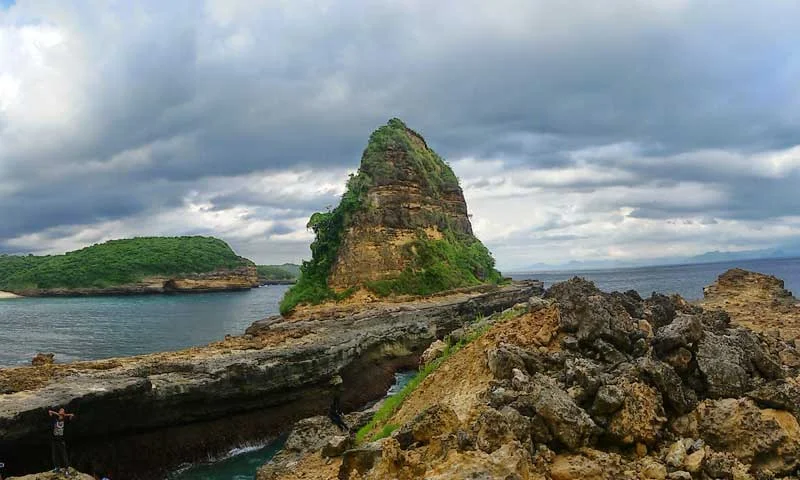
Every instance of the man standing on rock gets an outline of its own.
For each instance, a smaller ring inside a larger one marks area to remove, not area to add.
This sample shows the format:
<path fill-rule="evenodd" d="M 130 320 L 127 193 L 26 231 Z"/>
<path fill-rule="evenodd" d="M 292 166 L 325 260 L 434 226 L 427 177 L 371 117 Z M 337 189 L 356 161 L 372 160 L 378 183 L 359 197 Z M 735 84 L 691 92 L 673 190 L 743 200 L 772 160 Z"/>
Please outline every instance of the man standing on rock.
<path fill-rule="evenodd" d="M 334 387 L 333 398 L 332 402 L 330 406 L 328 416 L 333 423 L 344 432 L 350 433 L 350 429 L 344 421 L 340 405 L 340 398 L 342 391 L 343 380 L 338 374 L 332 378 L 330 383 Z"/>
<path fill-rule="evenodd" d="M 56 418 L 53 425 L 51 448 L 52 458 L 55 470 L 56 471 L 62 468 L 65 474 L 69 474 L 69 463 L 64 434 L 65 424 L 66 420 L 71 420 L 75 415 L 66 412 L 64 408 L 60 408 L 58 411 L 48 410 L 48 416 Z"/>

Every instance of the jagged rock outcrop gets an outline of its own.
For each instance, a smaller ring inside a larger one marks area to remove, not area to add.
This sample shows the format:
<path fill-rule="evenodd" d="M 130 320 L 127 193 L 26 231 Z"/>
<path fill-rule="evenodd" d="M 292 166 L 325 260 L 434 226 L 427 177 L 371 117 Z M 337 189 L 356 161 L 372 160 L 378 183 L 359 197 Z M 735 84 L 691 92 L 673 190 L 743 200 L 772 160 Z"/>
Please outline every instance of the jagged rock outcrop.
<path fill-rule="evenodd" d="M 785 341 L 800 340 L 800 301 L 784 288 L 784 282 L 774 276 L 737 269 L 729 270 L 721 275 L 715 283 L 705 288 L 702 304 L 706 309 L 724 309 L 734 322 L 756 331 L 768 333 Z"/>
<path fill-rule="evenodd" d="M 383 395 L 394 380 L 395 369 L 416 367 L 420 355 L 434 340 L 479 318 L 508 308 L 542 292 L 540 282 L 521 282 L 505 286 L 488 288 L 415 302 L 377 304 L 355 313 L 287 320 L 278 316 L 254 323 L 246 335 L 230 337 L 210 345 L 180 351 L 98 361 L 0 369 L 0 457 L 15 473 L 45 470 L 47 466 L 49 433 L 48 409 L 61 406 L 78 415 L 67 431 L 71 455 L 75 466 L 101 464 L 132 479 L 152 479 L 185 462 L 198 462 L 247 442 L 273 438 L 300 419 L 327 411 L 332 396 L 331 377 L 338 374 L 344 379 L 342 406 L 349 411 Z"/>
<path fill-rule="evenodd" d="M 424 295 L 455 288 L 499 281 L 500 276 L 488 251 L 473 234 L 465 200 L 457 178 L 447 163 L 427 146 L 424 138 L 397 119 L 393 119 L 373 133 L 363 154 L 358 172 L 350 178 L 340 204 L 332 211 L 314 214 L 307 225 L 315 231 L 316 238 L 311 247 L 313 259 L 304 263 L 298 284 L 287 292 L 281 311 L 288 314 L 297 304 L 316 304 L 344 296 L 358 290 L 379 296 L 411 294 Z"/>
<path fill-rule="evenodd" d="M 52 472 L 46 472 L 16 477 L 8 477 L 7 480 L 80 480 L 94 480 L 94 477 L 71 469 L 68 476 L 62 473 Z"/>
<path fill-rule="evenodd" d="M 389 438 L 360 447 L 356 457 L 370 461 L 354 462 L 347 451 L 340 459 L 332 459 L 339 479 L 486 478 L 544 479 L 788 479 L 800 476 L 800 426 L 798 422 L 800 370 L 780 353 L 797 351 L 793 345 L 732 323 L 724 312 L 703 310 L 676 297 L 659 296 L 643 299 L 633 292 L 608 294 L 599 291 L 593 284 L 577 278 L 551 287 L 543 299 L 532 301 L 505 321 L 494 322 L 487 332 L 448 358 L 414 390 L 383 424 L 400 426 Z M 262 480 L 317 477 L 312 454 L 292 476 L 258 477 Z M 499 457 L 506 463 L 499 469 Z"/>

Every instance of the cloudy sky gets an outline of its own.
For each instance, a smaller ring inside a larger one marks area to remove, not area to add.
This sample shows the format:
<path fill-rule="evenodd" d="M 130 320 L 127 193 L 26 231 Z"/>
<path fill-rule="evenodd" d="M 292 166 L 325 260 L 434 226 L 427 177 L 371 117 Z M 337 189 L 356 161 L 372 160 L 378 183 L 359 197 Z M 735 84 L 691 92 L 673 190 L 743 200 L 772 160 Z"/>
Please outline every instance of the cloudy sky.
<path fill-rule="evenodd" d="M 308 215 L 336 203 L 348 173 L 356 169 L 369 133 L 395 115 L 423 134 L 461 178 L 476 230 L 505 269 L 571 260 L 638 259 L 769 247 L 798 241 L 800 227 L 800 1 L 688 0 L 595 1 L 507 0 L 266 0 L 74 1 L 0 0 L 0 253 L 58 253 L 108 239 L 141 235 L 210 234 L 227 240 L 237 251 L 259 262 L 297 261 L 309 255 Z"/>

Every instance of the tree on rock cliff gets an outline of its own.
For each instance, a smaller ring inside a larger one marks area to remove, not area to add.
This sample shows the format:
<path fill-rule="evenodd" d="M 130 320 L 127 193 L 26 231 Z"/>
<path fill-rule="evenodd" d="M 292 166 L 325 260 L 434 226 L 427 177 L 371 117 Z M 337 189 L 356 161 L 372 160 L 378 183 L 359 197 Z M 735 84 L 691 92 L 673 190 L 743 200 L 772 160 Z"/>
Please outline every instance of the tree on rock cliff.
<path fill-rule="evenodd" d="M 424 139 L 398 119 L 393 119 L 372 133 L 356 174 L 350 176 L 340 203 L 334 210 L 312 214 L 307 226 L 317 235 L 311 246 L 312 259 L 303 263 L 299 281 L 287 293 L 281 304 L 281 313 L 286 314 L 302 303 L 316 304 L 344 298 L 361 288 L 381 296 L 396 294 L 426 295 L 450 289 L 487 283 L 497 283 L 501 277 L 488 250 L 473 234 L 464 197 L 457 178 L 447 163 L 428 147 Z"/>

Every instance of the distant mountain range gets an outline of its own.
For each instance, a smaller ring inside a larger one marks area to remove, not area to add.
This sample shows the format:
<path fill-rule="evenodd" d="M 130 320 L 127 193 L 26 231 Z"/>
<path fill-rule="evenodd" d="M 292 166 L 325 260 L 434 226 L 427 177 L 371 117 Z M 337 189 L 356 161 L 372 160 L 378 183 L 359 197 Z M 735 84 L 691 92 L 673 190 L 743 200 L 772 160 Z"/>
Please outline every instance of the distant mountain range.
<path fill-rule="evenodd" d="M 737 251 L 713 251 L 693 256 L 679 257 L 664 257 L 636 260 L 619 260 L 573 261 L 555 264 L 549 264 L 540 262 L 519 268 L 509 269 L 505 273 L 532 272 L 539 271 L 563 270 L 572 271 L 637 267 L 667 265 L 711 263 L 750 260 L 800 257 L 800 243 L 773 248 Z"/>

